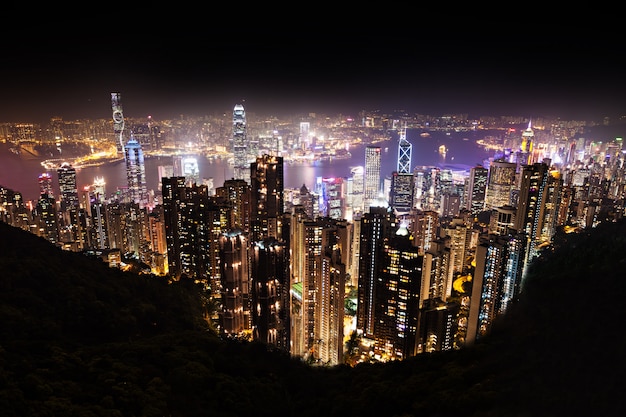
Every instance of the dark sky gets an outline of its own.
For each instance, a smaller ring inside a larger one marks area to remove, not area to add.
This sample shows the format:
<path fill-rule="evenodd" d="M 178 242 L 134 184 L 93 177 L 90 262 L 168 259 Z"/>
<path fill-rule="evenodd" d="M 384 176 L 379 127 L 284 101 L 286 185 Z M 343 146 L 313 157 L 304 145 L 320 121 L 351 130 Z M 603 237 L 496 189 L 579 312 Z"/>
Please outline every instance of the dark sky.
<path fill-rule="evenodd" d="M 103 27 L 91 28 L 86 24 L 80 27 L 48 28 L 40 35 L 4 34 L 5 42 L 0 55 L 0 122 L 44 122 L 55 115 L 70 120 L 82 118 L 109 118 L 111 114 L 110 92 L 120 91 L 126 117 L 152 116 L 157 119 L 231 111 L 235 103 L 244 102 L 248 112 L 280 115 L 306 112 L 355 114 L 361 110 L 386 110 L 400 109 L 422 114 L 468 113 L 475 117 L 486 115 L 557 116 L 566 119 L 587 119 L 626 115 L 626 72 L 621 61 L 624 49 L 617 34 L 602 34 L 588 30 L 545 30 L 539 27 L 525 33 L 516 24 L 478 29 L 469 25 L 394 29 L 330 29 L 323 25 L 316 27 L 281 26 L 280 22 L 256 25 L 248 31 L 213 29 L 188 31 L 179 22 L 173 27 L 162 21 L 134 34 Z"/>

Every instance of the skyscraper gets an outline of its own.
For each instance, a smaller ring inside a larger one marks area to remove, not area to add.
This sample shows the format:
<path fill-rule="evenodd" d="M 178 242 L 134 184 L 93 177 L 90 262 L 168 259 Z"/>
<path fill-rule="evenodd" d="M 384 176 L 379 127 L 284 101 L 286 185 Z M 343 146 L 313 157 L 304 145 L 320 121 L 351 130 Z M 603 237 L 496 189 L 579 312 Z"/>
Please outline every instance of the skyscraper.
<path fill-rule="evenodd" d="M 357 218 L 362 214 L 364 205 L 363 199 L 364 187 L 364 166 L 351 167 L 351 178 L 349 178 L 349 186 L 351 183 L 351 188 L 348 189 L 348 207 L 352 209 L 352 217 Z"/>
<path fill-rule="evenodd" d="M 465 208 L 470 211 L 470 212 L 474 217 L 484 210 L 488 175 L 488 171 L 489 170 L 480 165 L 478 165 L 471 168 L 468 180 L 468 186 L 466 192 Z"/>
<path fill-rule="evenodd" d="M 415 187 L 414 182 L 414 178 L 412 173 L 407 173 L 393 172 L 391 179 L 391 187 L 389 199 L 390 205 L 398 216 L 402 216 L 408 214 L 413 207 L 413 199 Z"/>
<path fill-rule="evenodd" d="M 542 243 L 549 241 L 548 237 L 543 235 L 544 229 L 554 233 L 555 209 L 558 205 L 558 198 L 560 190 L 560 184 L 555 184 L 555 179 L 550 175 L 549 166 L 545 163 L 537 163 L 524 166 L 521 176 L 520 195 L 514 227 L 517 231 L 525 233 L 528 240 L 528 245 L 526 249 L 526 266 L 538 255 L 538 249 Z M 554 191 L 556 186 L 559 191 Z M 547 186 L 550 182 L 552 187 Z M 548 223 L 544 225 L 547 219 Z"/>
<path fill-rule="evenodd" d="M 490 210 L 494 208 L 511 204 L 511 198 L 515 185 L 517 163 L 508 162 L 501 160 L 495 160 L 490 163 L 488 177 L 488 181 L 486 190 L 484 210 Z"/>
<path fill-rule="evenodd" d="M 234 170 L 233 175 L 234 179 L 242 179 L 249 183 L 250 183 L 250 166 L 248 162 L 248 156 L 245 108 L 240 104 L 235 104 L 233 112 L 233 160 Z"/>
<path fill-rule="evenodd" d="M 371 205 L 375 203 L 378 198 L 380 190 L 381 168 L 381 148 L 377 146 L 367 146 L 365 150 L 365 165 L 364 174 L 365 178 L 364 191 L 364 212 L 368 212 Z"/>
<path fill-rule="evenodd" d="M 536 161 L 533 161 L 534 139 L 534 132 L 531 125 L 531 121 L 529 121 L 528 126 L 522 133 L 522 141 L 518 155 L 517 162 L 520 166 L 525 165 L 531 164 Z"/>
<path fill-rule="evenodd" d="M 57 170 L 60 193 L 61 207 L 61 211 L 64 212 L 71 209 L 78 209 L 79 203 L 76 176 L 76 170 L 68 162 L 64 162 Z"/>
<path fill-rule="evenodd" d="M 241 230 L 246 236 L 250 230 L 250 203 L 251 195 L 250 184 L 241 179 L 230 179 L 223 182 L 223 186 L 216 189 L 216 194 L 217 196 L 226 200 L 231 204 L 231 216 L 230 223 L 233 229 Z"/>
<path fill-rule="evenodd" d="M 44 195 L 53 196 L 52 183 L 52 178 L 50 174 L 46 172 L 43 172 L 38 178 L 39 185 L 40 191 L 40 195 Z"/>
<path fill-rule="evenodd" d="M 259 241 L 265 238 L 273 237 L 279 240 L 283 240 L 282 227 L 284 208 L 284 176 L 283 157 L 264 155 L 258 158 L 249 166 L 251 190 L 251 237 L 253 241 Z"/>
<path fill-rule="evenodd" d="M 129 197 L 131 201 L 139 204 L 141 208 L 145 207 L 148 203 L 148 199 L 145 172 L 144 156 L 141 146 L 132 133 L 124 149 Z"/>
<path fill-rule="evenodd" d="M 222 307 L 219 313 L 221 330 L 225 334 L 232 336 L 240 336 L 251 332 L 250 290 L 249 259 L 249 247 L 248 242 L 241 230 L 222 233 L 219 239 L 220 247 L 220 263 L 222 282 L 222 292 L 221 299 Z"/>
<path fill-rule="evenodd" d="M 390 205 L 399 216 L 406 215 L 410 211 L 413 206 L 414 187 L 414 177 L 411 168 L 411 160 L 412 144 L 406 140 L 406 127 L 401 129 L 398 150 L 398 155 L 397 170 L 392 173 L 389 200 Z"/>
<path fill-rule="evenodd" d="M 283 229 L 285 225 L 284 200 L 284 186 L 283 157 L 265 155 L 256 158 L 250 166 L 251 202 L 251 216 L 250 220 L 251 232 L 251 261 L 250 270 L 252 282 L 252 322 L 254 339 L 273 345 L 282 350 L 289 351 L 290 334 L 289 313 L 289 233 L 287 229 L 283 237 Z"/>
<path fill-rule="evenodd" d="M 411 169 L 412 145 L 406 138 L 406 127 L 401 129 L 399 141 L 398 152 L 398 157 L 397 172 L 401 174 L 408 174 L 412 172 Z"/>
<path fill-rule="evenodd" d="M 112 116 L 114 124 L 114 131 L 117 141 L 118 152 L 124 152 L 124 121 L 122 105 L 121 100 L 121 93 L 117 92 L 111 93 L 112 111 Z"/>
<path fill-rule="evenodd" d="M 472 287 L 466 339 L 466 344 L 472 344 L 477 340 L 489 333 L 495 318 L 504 313 L 510 305 L 518 296 L 522 279 L 523 261 L 525 256 L 526 240 L 524 234 L 514 233 L 505 235 L 491 235 L 483 237 L 481 243 L 477 246 L 475 258 L 476 267 L 472 281 Z"/>

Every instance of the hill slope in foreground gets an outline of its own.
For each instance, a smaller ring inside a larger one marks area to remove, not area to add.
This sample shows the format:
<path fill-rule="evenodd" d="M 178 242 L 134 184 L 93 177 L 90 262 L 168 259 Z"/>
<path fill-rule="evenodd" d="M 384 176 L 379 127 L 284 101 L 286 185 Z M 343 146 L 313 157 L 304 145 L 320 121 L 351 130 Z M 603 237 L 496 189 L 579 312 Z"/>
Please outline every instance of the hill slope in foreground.
<path fill-rule="evenodd" d="M 61 251 L 40 238 L 0 222 L 0 413 L 4 416 L 274 416 L 278 415 L 323 416 L 594 416 L 624 415 L 625 342 L 622 331 L 625 315 L 626 221 L 602 225 L 578 235 L 560 235 L 557 248 L 532 266 L 521 300 L 495 326 L 492 333 L 473 346 L 458 351 L 423 355 L 400 362 L 315 369 L 257 343 L 222 341 L 202 321 L 202 293 L 189 283 L 168 284 L 164 278 L 137 275 L 112 269 L 79 254 Z"/>

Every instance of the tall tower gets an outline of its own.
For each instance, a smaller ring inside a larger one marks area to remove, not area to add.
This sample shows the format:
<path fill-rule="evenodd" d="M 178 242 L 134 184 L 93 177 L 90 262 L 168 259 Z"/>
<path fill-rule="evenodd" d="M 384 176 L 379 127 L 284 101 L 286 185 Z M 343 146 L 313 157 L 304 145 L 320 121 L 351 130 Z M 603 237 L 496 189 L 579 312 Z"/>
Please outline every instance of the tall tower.
<path fill-rule="evenodd" d="M 145 207 L 148 203 L 146 182 L 144 157 L 141 145 L 134 137 L 132 133 L 124 149 L 126 165 L 126 170 L 129 196 L 132 202 L 138 203 L 141 208 Z"/>
<path fill-rule="evenodd" d="M 406 140 L 406 126 L 401 130 L 400 134 L 398 150 L 398 157 L 397 172 L 401 174 L 408 174 L 412 172 L 411 169 L 412 144 Z"/>
<path fill-rule="evenodd" d="M 411 169 L 411 157 L 412 145 L 406 140 L 406 126 L 401 130 L 398 149 L 398 156 L 397 171 L 392 174 L 390 194 L 389 197 L 390 205 L 395 211 L 397 215 L 401 216 L 409 213 L 413 206 L 414 186 L 414 178 Z"/>
<path fill-rule="evenodd" d="M 381 148 L 377 146 L 367 146 L 365 150 L 365 167 L 364 174 L 365 178 L 364 191 L 364 212 L 367 213 L 371 205 L 378 197 L 380 190 L 381 166 Z"/>
<path fill-rule="evenodd" d="M 234 179 L 242 179 L 249 183 L 250 183 L 250 166 L 248 162 L 247 144 L 246 121 L 245 108 L 240 104 L 235 104 L 233 112 L 233 149 Z"/>
<path fill-rule="evenodd" d="M 121 93 L 117 92 L 111 93 L 112 109 L 112 116 L 114 124 L 114 130 L 116 138 L 118 138 L 118 152 L 124 152 L 124 139 L 123 135 L 124 127 L 124 122 L 123 111 L 121 101 Z"/>
<path fill-rule="evenodd" d="M 224 181 L 223 186 L 216 189 L 216 195 L 230 202 L 231 206 L 231 216 L 230 223 L 234 229 L 238 229 L 247 235 L 250 230 L 250 203 L 251 195 L 250 184 L 241 179 L 231 179 Z"/>

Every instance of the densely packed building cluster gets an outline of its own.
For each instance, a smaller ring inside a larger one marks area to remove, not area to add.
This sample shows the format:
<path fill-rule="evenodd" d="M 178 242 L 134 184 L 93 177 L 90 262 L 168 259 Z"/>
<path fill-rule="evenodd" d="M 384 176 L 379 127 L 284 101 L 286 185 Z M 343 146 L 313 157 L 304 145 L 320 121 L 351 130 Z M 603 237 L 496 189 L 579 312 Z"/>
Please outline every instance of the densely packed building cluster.
<path fill-rule="evenodd" d="M 242 105 L 235 106 L 228 141 L 206 140 L 212 151 L 231 153 L 236 174 L 218 187 L 198 182 L 197 176 L 184 170 L 180 159 L 162 173 L 160 195 L 151 194 L 145 187 L 144 152 L 162 152 L 171 139 L 152 123 L 136 124 L 125 139 L 121 104 L 116 96 L 113 139 L 125 163 L 129 187 L 108 197 L 98 181 L 83 191 L 76 188 L 76 172 L 70 163 L 58 166 L 59 199 L 55 199 L 49 172 L 38 177 L 42 196 L 33 204 L 23 201 L 21 193 L 0 186 L 0 220 L 43 237 L 59 247 L 99 257 L 114 267 L 138 266 L 138 272 L 167 275 L 173 280 L 189 279 L 203 286 L 215 308 L 210 316 L 224 337 L 256 339 L 317 365 L 395 360 L 430 352 L 462 348 L 489 333 L 492 322 L 520 296 L 527 267 L 550 246 L 556 232 L 590 227 L 623 217 L 625 176 L 621 139 L 603 143 L 590 143 L 582 139 L 570 139 L 564 131 L 580 129 L 579 125 L 553 130 L 549 141 L 536 136 L 531 123 L 519 134 L 506 134 L 489 166 L 477 165 L 460 177 L 446 168 L 411 166 L 411 146 L 405 135 L 406 126 L 426 123 L 362 115 L 359 126 L 385 125 L 376 131 L 399 131 L 398 168 L 387 178 L 381 175 L 379 134 L 358 135 L 365 144 L 364 166 L 352 170 L 349 177 L 325 179 L 314 188 L 285 189 L 284 164 L 287 159 L 313 151 L 309 120 L 300 123 L 298 132 L 282 135 L 276 120 L 258 122 L 272 127 L 272 135 L 252 134 Z M 207 127 L 206 120 L 203 129 L 224 138 L 224 125 Z M 462 128 L 455 119 L 437 121 L 447 128 Z M 430 119 L 427 126 L 437 130 L 436 123 Z"/>

